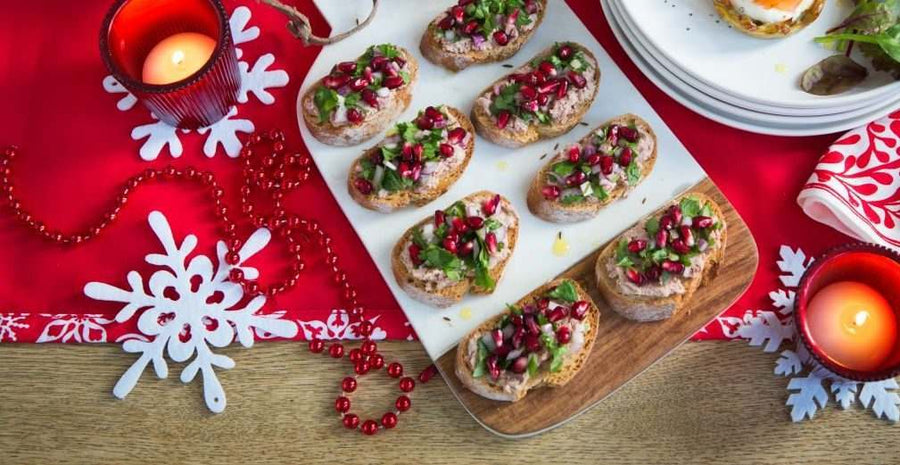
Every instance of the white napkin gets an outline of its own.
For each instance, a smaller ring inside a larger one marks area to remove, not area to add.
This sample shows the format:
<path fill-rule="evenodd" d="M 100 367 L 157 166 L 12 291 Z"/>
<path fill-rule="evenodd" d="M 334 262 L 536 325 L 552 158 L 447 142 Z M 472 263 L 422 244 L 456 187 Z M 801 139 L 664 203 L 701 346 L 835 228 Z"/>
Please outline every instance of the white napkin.
<path fill-rule="evenodd" d="M 886 117 L 849 132 L 836 141 L 821 159 L 797 199 L 798 203 L 808 216 L 854 238 L 900 250 L 900 110 Z"/>

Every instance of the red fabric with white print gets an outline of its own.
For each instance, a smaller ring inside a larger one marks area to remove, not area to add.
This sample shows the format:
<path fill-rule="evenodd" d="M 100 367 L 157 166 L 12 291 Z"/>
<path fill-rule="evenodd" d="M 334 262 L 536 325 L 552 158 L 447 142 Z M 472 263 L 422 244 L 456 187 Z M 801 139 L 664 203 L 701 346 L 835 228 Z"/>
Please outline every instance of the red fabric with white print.
<path fill-rule="evenodd" d="M 104 212 L 124 180 L 147 167 L 158 168 L 170 164 L 213 171 L 224 186 L 236 185 L 241 173 L 237 162 L 225 154 L 226 147 L 246 138 L 247 121 L 259 129 L 283 128 L 289 146 L 304 150 L 296 124 L 295 95 L 319 48 L 304 48 L 284 29 L 284 18 L 264 5 L 251 1 L 223 0 L 230 14 L 242 5 L 253 12 L 241 27 L 240 49 L 253 74 L 261 92 L 251 92 L 231 121 L 234 131 L 228 134 L 177 134 L 177 141 L 154 126 L 143 106 L 135 105 L 111 82 L 98 54 L 97 35 L 109 2 L 56 2 L 40 0 L 10 4 L 0 17 L 0 77 L 0 93 L 5 99 L 0 115 L 0 145 L 13 144 L 21 147 L 14 183 L 27 208 L 52 226 L 71 231 L 83 227 Z M 134 193 L 113 226 L 93 242 L 67 249 L 45 242 L 0 211 L 0 342 L 114 342 L 137 335 L 136 317 L 119 323 L 113 320 L 123 305 L 89 299 L 83 290 L 87 282 L 103 282 L 122 288 L 131 269 L 147 277 L 155 268 L 143 258 L 162 249 L 147 226 L 148 212 L 158 210 L 165 214 L 178 241 L 192 233 L 199 238 L 196 252 L 213 257 L 218 236 L 208 199 L 188 186 L 157 186 Z M 682 107 L 646 80 L 627 58 L 610 31 L 595 0 L 567 0 L 570 5 L 729 198 L 750 227 L 760 248 L 761 267 L 750 289 L 724 316 L 696 336 L 701 339 L 729 337 L 720 322 L 743 318 L 748 310 L 765 305 L 767 292 L 777 285 L 778 271 L 775 261 L 781 243 L 793 244 L 813 255 L 848 238 L 806 217 L 795 203 L 804 181 L 836 136 L 794 139 L 752 135 L 711 122 Z M 286 208 L 319 221 L 335 241 L 341 262 L 375 319 L 378 338 L 407 339 L 415 337 L 398 306 L 316 170 L 308 183 L 286 201 Z M 268 301 L 260 312 L 297 323 L 297 338 L 359 338 L 345 311 L 333 307 L 339 299 L 325 264 L 310 264 L 296 289 Z M 281 278 L 279 243 L 277 239 L 251 261 L 263 277 Z M 328 29 L 309 0 L 296 0 L 296 6 L 309 15 L 317 32 Z M 889 200 L 878 200 L 872 195 L 862 195 L 877 213 L 876 205 L 893 208 Z M 233 209 L 238 207 L 238 191 L 226 189 L 226 200 Z M 290 81 L 283 84 L 284 73 L 265 74 L 267 69 L 285 71 Z M 66 40 L 50 40 L 66 30 Z M 254 333 L 258 340 L 270 335 Z M 896 158 L 896 145 L 889 156 Z"/>
<path fill-rule="evenodd" d="M 833 144 L 826 155 L 821 158 L 815 170 L 798 198 L 799 203 L 810 216 L 843 232 L 864 241 L 877 243 L 895 248 L 900 248 L 900 146 L 900 111 L 846 134 Z"/>

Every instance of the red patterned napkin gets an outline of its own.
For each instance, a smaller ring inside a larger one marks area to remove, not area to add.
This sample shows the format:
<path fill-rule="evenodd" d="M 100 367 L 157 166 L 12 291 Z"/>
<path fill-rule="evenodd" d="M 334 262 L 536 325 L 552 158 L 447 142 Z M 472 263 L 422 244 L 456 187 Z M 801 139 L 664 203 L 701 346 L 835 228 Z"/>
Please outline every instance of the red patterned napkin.
<path fill-rule="evenodd" d="M 797 200 L 807 215 L 816 220 L 860 240 L 900 249 L 900 110 L 886 117 L 849 132 L 834 143 L 820 160 Z"/>

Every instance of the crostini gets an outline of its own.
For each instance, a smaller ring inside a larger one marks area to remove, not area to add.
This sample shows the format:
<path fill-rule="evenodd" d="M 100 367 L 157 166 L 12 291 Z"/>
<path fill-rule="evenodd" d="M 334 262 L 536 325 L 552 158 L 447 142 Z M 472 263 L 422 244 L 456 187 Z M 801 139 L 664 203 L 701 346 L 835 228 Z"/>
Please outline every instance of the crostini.
<path fill-rule="evenodd" d="M 595 271 L 599 292 L 611 308 L 623 317 L 638 321 L 656 321 L 671 317 L 686 305 L 696 290 L 715 275 L 719 265 L 724 261 L 727 235 L 725 218 L 719 206 L 710 197 L 691 192 L 625 232 L 602 251 L 596 261 Z"/>
<path fill-rule="evenodd" d="M 527 195 L 527 202 L 531 213 L 547 221 L 561 223 L 581 221 L 596 216 L 604 206 L 626 195 L 647 177 L 655 164 L 657 156 L 657 142 L 655 133 L 647 122 L 635 115 L 627 114 L 606 122 L 577 143 L 561 151 L 539 171 L 532 182 Z"/>
<path fill-rule="evenodd" d="M 472 112 L 472 120 L 479 134 L 498 145 L 514 148 L 533 143 L 539 140 L 559 136 L 571 130 L 581 119 L 590 107 L 597 93 L 601 73 L 594 55 L 584 47 L 575 43 L 557 43 L 540 53 L 527 64 L 495 82 L 481 93 L 474 105 Z"/>
<path fill-rule="evenodd" d="M 456 374 L 463 385 L 476 394 L 493 400 L 514 402 L 523 398 L 530 390 L 541 386 L 556 387 L 563 386 L 573 378 L 583 366 L 589 355 L 597 335 L 600 312 L 585 290 L 573 280 L 560 279 L 540 287 L 514 305 L 510 305 L 507 312 L 481 325 L 459 343 L 456 356 Z"/>
<path fill-rule="evenodd" d="M 417 78 L 418 66 L 416 59 L 405 49 L 389 44 L 370 46 L 364 54 L 353 61 L 347 61 L 336 64 L 330 73 L 315 84 L 305 93 L 301 101 L 301 114 L 310 133 L 322 143 L 337 146 L 350 146 L 360 144 L 381 132 L 407 108 L 412 98 L 412 89 Z"/>
<path fill-rule="evenodd" d="M 471 123 L 465 114 L 454 108 L 446 106 L 425 108 L 413 121 L 397 124 L 380 144 L 368 150 L 353 163 L 348 178 L 348 189 L 351 197 L 364 207 L 381 212 L 388 212 L 411 205 L 422 206 L 444 194 L 459 178 L 466 169 L 474 150 L 474 131 Z"/>
<path fill-rule="evenodd" d="M 424 57 L 433 63 L 454 71 L 459 71 L 473 64 L 502 61 L 515 55 L 530 38 L 543 20 L 547 6 L 547 0 L 459 0 L 457 4 L 439 15 L 427 27 L 420 42 L 420 49 Z"/>
<path fill-rule="evenodd" d="M 489 294 L 494 291 L 515 248 L 518 235 L 519 217 L 509 201 L 500 195 L 485 190 L 470 195 L 454 203 L 446 210 L 437 210 L 434 214 L 407 230 L 394 247 L 392 255 L 392 269 L 398 285 L 414 299 L 436 307 L 447 307 L 461 300 L 466 293 L 479 294 Z"/>
<path fill-rule="evenodd" d="M 713 0 L 716 9 L 720 16 L 740 31 L 755 37 L 769 39 L 786 37 L 804 28 L 815 21 L 820 15 L 824 7 L 825 0 Z"/>

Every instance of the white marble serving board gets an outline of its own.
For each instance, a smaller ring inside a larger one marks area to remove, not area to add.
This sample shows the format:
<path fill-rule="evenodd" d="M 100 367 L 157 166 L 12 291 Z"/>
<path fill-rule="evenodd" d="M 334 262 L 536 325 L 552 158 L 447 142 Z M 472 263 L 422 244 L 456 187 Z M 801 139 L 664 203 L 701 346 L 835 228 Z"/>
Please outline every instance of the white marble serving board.
<path fill-rule="evenodd" d="M 353 201 L 346 190 L 349 165 L 363 150 L 378 143 L 378 137 L 357 147 L 341 148 L 324 145 L 314 140 L 298 116 L 302 136 L 327 184 L 361 239 L 431 357 L 436 359 L 453 347 L 467 332 L 546 281 L 558 275 L 616 235 L 678 194 L 706 177 L 705 173 L 607 54 L 571 9 L 561 0 L 550 0 L 546 19 L 527 45 L 507 63 L 518 66 L 555 41 L 576 41 L 588 47 L 598 58 L 602 75 L 597 99 L 584 119 L 588 126 L 578 126 L 567 135 L 517 150 L 502 148 L 480 138 L 476 140 L 475 154 L 466 172 L 446 194 L 427 206 L 383 214 L 364 209 Z M 509 198 L 520 215 L 520 234 L 515 252 L 495 292 L 489 296 L 465 298 L 462 302 L 447 309 L 436 309 L 412 300 L 397 286 L 391 270 L 390 255 L 396 240 L 414 223 L 466 195 L 482 189 L 490 189 Z M 592 128 L 613 117 L 628 112 L 640 115 L 654 127 L 659 139 L 659 157 L 654 171 L 628 198 L 610 205 L 596 219 L 572 225 L 559 225 L 545 222 L 530 214 L 526 204 L 526 193 L 533 175 L 547 161 L 540 158 L 552 152 L 555 145 L 563 147 L 580 139 Z M 425 60 L 417 48 L 427 22 L 453 3 L 447 1 L 388 0 L 381 2 L 377 16 L 369 27 L 345 40 L 324 48 L 302 85 L 298 98 L 337 62 L 356 58 L 371 44 L 390 42 L 406 48 L 420 59 L 420 72 L 411 106 L 401 117 L 406 121 L 427 105 L 448 104 L 469 112 L 476 95 L 497 78 L 511 71 L 500 63 L 473 67 L 459 73 L 452 73 Z M 336 1 L 321 0 L 316 3 L 337 33 L 365 17 L 372 2 L 363 0 Z M 552 254 L 553 239 L 561 232 L 572 247 L 566 256 Z"/>

